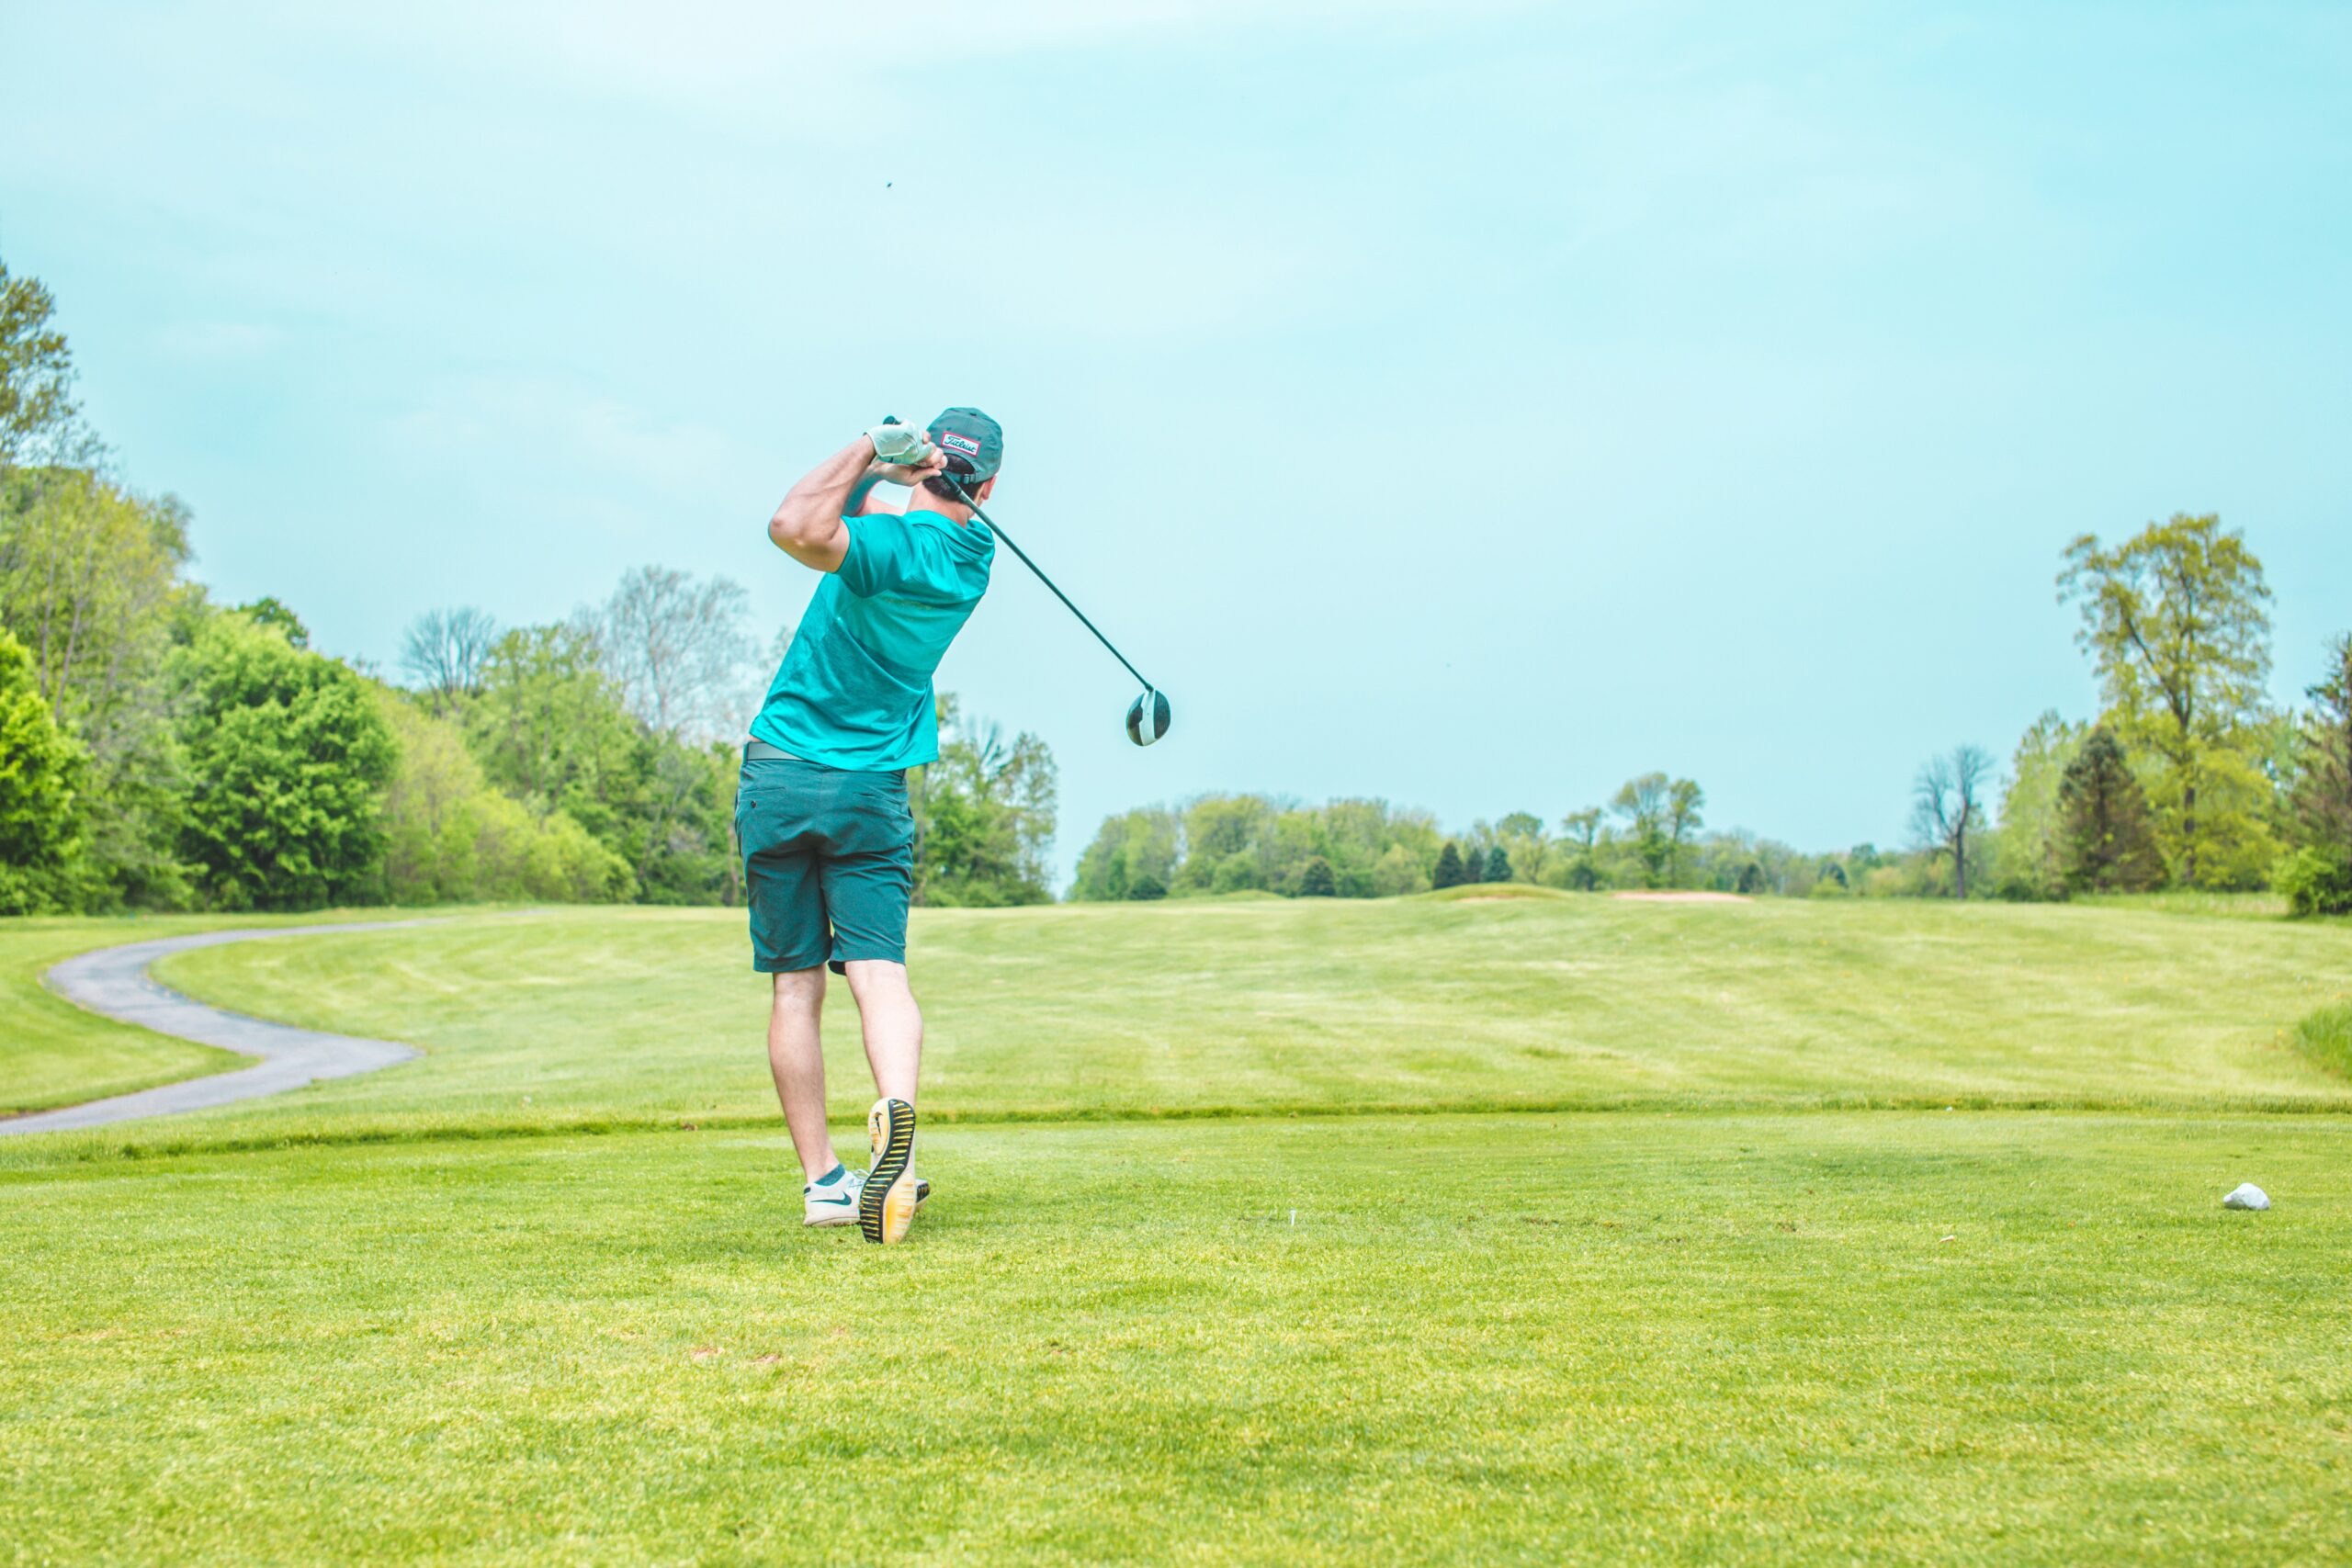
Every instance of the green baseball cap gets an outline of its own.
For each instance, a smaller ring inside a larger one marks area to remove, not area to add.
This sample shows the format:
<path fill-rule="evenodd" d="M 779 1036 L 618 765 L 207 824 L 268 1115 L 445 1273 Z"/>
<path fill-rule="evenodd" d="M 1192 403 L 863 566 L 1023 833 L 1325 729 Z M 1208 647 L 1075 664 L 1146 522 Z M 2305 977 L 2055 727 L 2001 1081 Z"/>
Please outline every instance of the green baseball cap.
<path fill-rule="evenodd" d="M 927 427 L 926 437 L 948 457 L 950 474 L 976 485 L 995 476 L 1001 466 L 1003 443 L 1001 428 L 998 422 L 977 408 L 956 407 L 944 410 Z"/>

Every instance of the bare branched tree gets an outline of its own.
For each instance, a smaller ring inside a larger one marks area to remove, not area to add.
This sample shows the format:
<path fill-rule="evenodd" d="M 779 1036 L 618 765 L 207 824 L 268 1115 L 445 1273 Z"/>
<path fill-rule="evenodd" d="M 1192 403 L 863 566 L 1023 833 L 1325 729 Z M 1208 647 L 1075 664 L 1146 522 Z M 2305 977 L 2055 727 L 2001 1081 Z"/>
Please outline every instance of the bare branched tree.
<path fill-rule="evenodd" d="M 1915 830 L 1930 852 L 1950 853 L 1953 860 L 1956 898 L 1966 899 L 1971 835 L 1984 826 L 1988 809 L 1981 801 L 1995 767 L 1992 757 L 1979 747 L 1964 743 L 1947 754 L 1934 758 L 1920 771 L 1915 787 Z"/>
<path fill-rule="evenodd" d="M 650 565 L 628 572 L 608 602 L 579 617 L 581 626 L 594 640 L 600 665 L 622 688 L 624 705 L 649 729 L 696 741 L 740 732 L 749 715 L 740 711 L 746 668 L 756 656 L 756 644 L 745 628 L 750 597 L 741 586 L 720 575 L 699 583 L 689 574 Z"/>
<path fill-rule="evenodd" d="M 432 699 L 436 711 L 456 695 L 479 691 L 483 665 L 499 637 L 497 624 L 487 613 L 473 607 L 428 611 L 413 621 L 404 637 L 400 660 L 401 668 Z"/>

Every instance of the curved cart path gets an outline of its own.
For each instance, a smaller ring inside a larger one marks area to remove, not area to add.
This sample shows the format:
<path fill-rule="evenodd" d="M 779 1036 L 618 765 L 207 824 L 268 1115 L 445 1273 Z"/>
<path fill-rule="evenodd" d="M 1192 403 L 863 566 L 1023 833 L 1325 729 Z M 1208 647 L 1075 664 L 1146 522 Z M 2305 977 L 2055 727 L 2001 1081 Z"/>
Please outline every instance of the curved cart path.
<path fill-rule="evenodd" d="M 345 931 L 390 929 L 431 923 L 424 920 L 392 920 L 212 931 L 149 941 L 79 954 L 52 967 L 42 978 L 51 988 L 89 1011 L 155 1032 L 260 1058 L 259 1065 L 60 1109 L 0 1119 L 0 1135 L 85 1128 L 127 1120 L 187 1111 L 283 1092 L 314 1081 L 373 1071 L 423 1055 L 415 1047 L 389 1042 L 331 1034 L 249 1018 L 200 1003 L 163 985 L 148 973 L 150 965 L 169 953 L 228 943 Z"/>

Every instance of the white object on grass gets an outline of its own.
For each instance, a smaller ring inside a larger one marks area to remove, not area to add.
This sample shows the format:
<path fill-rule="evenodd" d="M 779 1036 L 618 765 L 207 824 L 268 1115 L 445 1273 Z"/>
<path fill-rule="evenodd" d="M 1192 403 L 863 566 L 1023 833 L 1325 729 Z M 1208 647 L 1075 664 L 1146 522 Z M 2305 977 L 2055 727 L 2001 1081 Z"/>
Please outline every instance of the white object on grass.
<path fill-rule="evenodd" d="M 2266 1211 L 2271 1207 L 2270 1201 L 2264 1190 L 2252 1183 L 2243 1183 L 2229 1193 L 2222 1200 L 2225 1207 L 2243 1210 Z"/>

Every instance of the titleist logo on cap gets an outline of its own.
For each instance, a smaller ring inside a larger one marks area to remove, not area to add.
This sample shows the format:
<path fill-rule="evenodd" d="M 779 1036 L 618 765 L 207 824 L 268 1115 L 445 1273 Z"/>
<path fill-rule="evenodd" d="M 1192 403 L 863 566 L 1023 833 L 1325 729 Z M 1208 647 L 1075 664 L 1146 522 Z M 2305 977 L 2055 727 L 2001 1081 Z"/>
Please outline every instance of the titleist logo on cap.
<path fill-rule="evenodd" d="M 980 445 L 971 438 L 953 432 L 943 432 L 939 438 L 941 446 L 975 457 L 980 455 Z"/>

